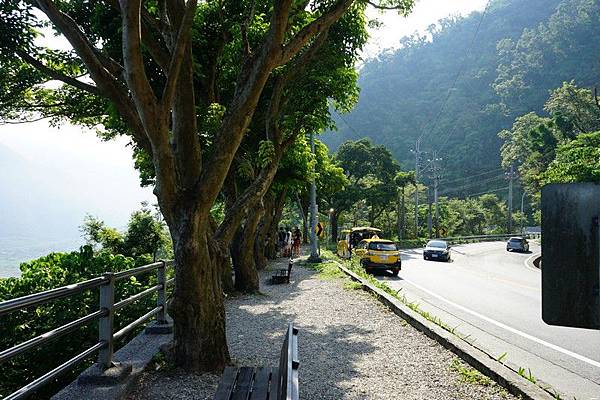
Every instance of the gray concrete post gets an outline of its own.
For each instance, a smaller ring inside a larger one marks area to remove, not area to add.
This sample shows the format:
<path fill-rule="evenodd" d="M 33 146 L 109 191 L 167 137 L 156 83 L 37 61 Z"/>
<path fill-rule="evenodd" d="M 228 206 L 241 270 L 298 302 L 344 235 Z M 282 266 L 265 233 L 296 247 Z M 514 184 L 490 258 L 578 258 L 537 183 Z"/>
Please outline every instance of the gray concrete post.
<path fill-rule="evenodd" d="M 166 315 L 166 263 L 164 260 L 160 260 L 161 264 L 157 269 L 157 282 L 160 287 L 157 292 L 157 306 L 162 308 L 157 314 L 157 324 L 167 324 Z"/>
<path fill-rule="evenodd" d="M 106 284 L 100 287 L 100 309 L 106 310 L 107 314 L 99 319 L 99 341 L 103 341 L 107 343 L 106 346 L 99 350 L 99 357 L 98 361 L 101 367 L 105 369 L 112 366 L 114 347 L 113 339 L 114 317 L 114 303 L 115 281 L 114 275 L 111 271 L 104 274 L 108 281 Z"/>

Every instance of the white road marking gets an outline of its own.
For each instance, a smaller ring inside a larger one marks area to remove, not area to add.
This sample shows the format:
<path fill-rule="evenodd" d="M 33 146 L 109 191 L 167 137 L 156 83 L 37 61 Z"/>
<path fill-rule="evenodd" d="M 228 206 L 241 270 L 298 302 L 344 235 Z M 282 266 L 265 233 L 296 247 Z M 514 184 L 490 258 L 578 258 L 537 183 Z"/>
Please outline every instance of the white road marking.
<path fill-rule="evenodd" d="M 591 359 L 584 356 L 548 342 L 511 327 L 503 323 L 494 320 L 479 313 L 451 301 L 407 279 L 403 278 L 404 281 L 412 285 L 422 291 L 448 304 L 474 316 L 508 331 L 535 342 L 542 345 L 591 365 L 600 369 L 600 362 Z"/>

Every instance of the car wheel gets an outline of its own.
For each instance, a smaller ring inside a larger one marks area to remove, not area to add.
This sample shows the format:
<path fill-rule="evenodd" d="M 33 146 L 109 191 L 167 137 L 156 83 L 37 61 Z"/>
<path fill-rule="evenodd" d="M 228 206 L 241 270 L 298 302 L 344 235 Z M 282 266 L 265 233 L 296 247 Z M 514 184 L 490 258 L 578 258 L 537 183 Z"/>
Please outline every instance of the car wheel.
<path fill-rule="evenodd" d="M 393 269 L 392 270 L 392 275 L 394 276 L 398 276 L 399 272 L 399 269 L 397 268 Z"/>
<path fill-rule="evenodd" d="M 424 255 L 423 258 L 424 260 L 428 260 L 428 257 Z"/>

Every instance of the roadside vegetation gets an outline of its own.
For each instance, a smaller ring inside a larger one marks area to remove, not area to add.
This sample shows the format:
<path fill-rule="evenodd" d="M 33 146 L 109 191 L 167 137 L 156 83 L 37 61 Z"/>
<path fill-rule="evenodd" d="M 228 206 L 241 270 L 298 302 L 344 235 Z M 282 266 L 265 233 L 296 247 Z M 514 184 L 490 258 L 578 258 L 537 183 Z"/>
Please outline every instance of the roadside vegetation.
<path fill-rule="evenodd" d="M 0 301 L 7 300 L 79 282 L 100 276 L 107 271 L 119 272 L 152 262 L 156 258 L 169 257 L 171 249 L 165 227 L 149 209 L 145 208 L 133 213 L 125 232 L 110 228 L 96 218 L 88 216 L 81 227 L 89 243 L 78 250 L 68 253 L 54 253 L 20 264 L 21 277 L 0 279 Z M 77 295 L 3 316 L 0 320 L 0 349 L 6 349 L 96 311 L 99 303 L 99 289 L 92 289 Z M 98 321 L 96 320 L 70 334 L 59 338 L 20 356 L 7 361 L 0 369 L 0 397 L 8 395 L 17 388 L 38 377 L 98 342 Z M 123 299 L 156 285 L 156 274 L 150 273 L 117 282 L 115 288 L 115 301 Z M 125 326 L 156 305 L 156 293 L 131 304 L 115 314 L 115 331 Z M 47 398 L 58 389 L 71 381 L 84 369 L 91 364 L 93 360 L 83 364 L 37 393 L 38 398 Z M 117 346 L 124 344 L 139 332 L 140 328 L 121 339 Z M 168 274 L 173 277 L 173 270 Z"/>
<path fill-rule="evenodd" d="M 49 255 L 21 265 L 21 278 L 0 279 L 0 301 L 90 278 L 108 270 L 119 271 L 163 257 L 174 259 L 176 284 L 168 310 L 174 321 L 173 364 L 193 373 L 219 372 L 231 362 L 225 327 L 224 295 L 231 292 L 256 293 L 260 291 L 259 271 L 277 256 L 279 228 L 302 227 L 304 240 L 308 240 L 309 189 L 313 181 L 317 186 L 320 220 L 326 222 L 329 242 L 335 244 L 343 228 L 368 224 L 382 229 L 382 236 L 399 241 L 402 247 L 422 247 L 431 213 L 426 194 L 437 171 L 424 156 L 415 172 L 409 151 L 416 133 L 432 135 L 448 171 L 439 202 L 439 225 L 447 236 L 505 233 L 509 227 L 538 222 L 539 189 L 546 183 L 600 181 L 600 104 L 590 88 L 597 82 L 597 34 L 600 11 L 593 0 L 551 0 L 554 10 L 543 0 L 524 2 L 497 0 L 490 2 L 490 22 L 483 25 L 479 48 L 464 60 L 448 56 L 448 50 L 469 42 L 478 25 L 475 16 L 448 19 L 430 27 L 427 37 L 415 35 L 405 39 L 398 53 L 365 63 L 360 71 L 365 82 L 375 78 L 377 93 L 411 93 L 401 98 L 378 95 L 370 109 L 392 110 L 393 123 L 374 121 L 376 112 L 362 118 L 359 136 L 340 142 L 333 153 L 320 139 L 311 146 L 313 135 L 338 128 L 335 115 L 350 112 L 358 102 L 360 57 L 368 38 L 368 27 L 378 23 L 368 17 L 367 6 L 410 14 L 414 0 L 316 0 L 311 2 L 283 0 L 144 2 L 124 0 L 93 8 L 88 1 L 34 1 L 8 0 L 0 3 L 0 66 L 0 124 L 25 123 L 46 119 L 57 125 L 67 123 L 94 129 L 103 140 L 124 137 L 132 148 L 141 185 L 154 187 L 159 209 L 134 212 L 126 230 L 119 231 L 90 216 L 81 229 L 89 244 L 76 252 Z M 8 316 L 0 325 L 0 345 L 5 348 L 88 312 L 98 301 L 92 293 L 76 304 L 69 300 Z M 58 341 L 2 369 L 1 395 L 57 365 L 54 353 L 65 357 L 96 337 L 93 325 L 76 340 Z M 504 182 L 508 166 L 515 166 L 531 207 L 514 213 L 510 222 L 504 186 L 490 190 L 489 183 Z M 347 267 L 437 325 L 457 335 L 455 330 L 349 262 Z M 430 127 L 439 101 L 456 88 L 453 100 L 438 127 Z M 397 90 L 382 76 L 407 79 L 399 88 L 430 81 L 429 90 Z M 54 34 L 65 39 L 73 49 L 46 48 L 42 36 Z M 469 82 L 453 89 L 447 85 L 462 64 L 467 66 Z M 119 294 L 150 286 L 154 277 L 128 281 Z M 333 265 L 314 266 L 323 277 L 337 277 Z M 492 178 L 476 175 L 484 162 L 494 168 Z M 145 303 L 139 302 L 122 316 L 132 317 Z M 515 5 L 526 2 L 533 13 L 523 13 Z M 479 192 L 466 183 L 470 179 L 485 187 Z M 476 62 L 477 53 L 485 60 L 484 68 Z M 433 74 L 441 83 L 414 71 Z M 580 61 L 575 57 L 585 53 L 591 60 Z"/>

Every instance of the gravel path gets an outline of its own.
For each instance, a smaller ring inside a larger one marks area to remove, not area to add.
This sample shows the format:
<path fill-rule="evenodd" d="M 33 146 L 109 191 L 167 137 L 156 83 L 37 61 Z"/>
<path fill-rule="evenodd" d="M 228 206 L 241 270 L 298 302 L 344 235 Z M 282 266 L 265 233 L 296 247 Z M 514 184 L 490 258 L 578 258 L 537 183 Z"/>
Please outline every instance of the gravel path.
<path fill-rule="evenodd" d="M 266 283 L 270 274 L 267 270 L 261 274 L 263 295 L 248 295 L 230 298 L 227 302 L 227 323 L 230 352 L 237 365 L 277 365 L 284 332 L 288 321 L 293 321 L 299 329 L 300 381 L 300 399 L 390 399 L 510 399 L 515 398 L 495 384 L 484 385 L 467 382 L 451 365 L 458 362 L 456 356 L 409 325 L 363 291 L 344 289 L 345 279 L 321 279 L 314 270 L 295 265 L 291 284 L 271 286 Z M 213 375 L 191 375 L 171 370 L 146 372 L 139 386 L 129 399 L 211 399 L 220 378 Z M 270 266 L 274 268 L 283 267 L 285 260 Z"/>

